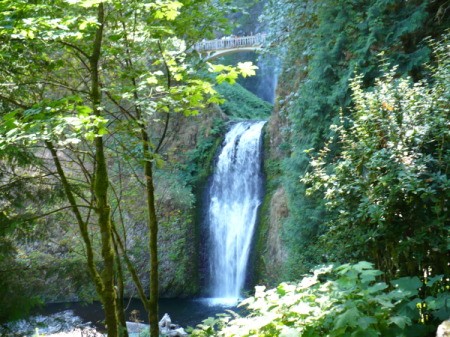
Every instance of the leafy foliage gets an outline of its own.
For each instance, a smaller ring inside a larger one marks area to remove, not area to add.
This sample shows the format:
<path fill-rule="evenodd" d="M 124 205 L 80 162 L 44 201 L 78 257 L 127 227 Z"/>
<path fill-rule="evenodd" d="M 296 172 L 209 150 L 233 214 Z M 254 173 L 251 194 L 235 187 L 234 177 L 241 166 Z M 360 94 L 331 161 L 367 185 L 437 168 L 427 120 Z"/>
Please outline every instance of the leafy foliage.
<path fill-rule="evenodd" d="M 212 127 L 209 131 L 207 135 L 201 137 L 198 141 L 195 148 L 187 152 L 184 162 L 181 166 L 181 172 L 183 172 L 183 180 L 189 185 L 198 188 L 206 181 L 212 170 L 213 160 L 217 150 L 221 143 L 221 140 L 226 130 L 226 125 L 222 119 L 214 118 Z"/>
<path fill-rule="evenodd" d="M 231 85 L 226 82 L 216 86 L 216 90 L 224 97 L 225 101 L 220 106 L 226 115 L 236 118 L 253 119 L 262 118 L 267 118 L 270 114 L 272 110 L 272 106 L 251 93 L 238 84 Z"/>
<path fill-rule="evenodd" d="M 39 219 L 34 218 L 36 207 L 45 211 L 50 203 L 58 203 L 61 198 L 61 186 L 39 169 L 40 161 L 32 152 L 22 148 L 8 147 L 0 151 L 0 302 L 0 322 L 21 318 L 28 313 L 35 306 L 41 304 L 44 297 L 43 293 L 48 289 L 43 283 L 43 274 L 48 272 L 47 267 L 40 258 L 33 258 L 26 249 L 26 243 L 33 235 L 40 222 Z M 30 185 L 31 180 L 34 184 Z"/>
<path fill-rule="evenodd" d="M 361 75 L 352 82 L 354 107 L 352 116 L 348 118 L 341 117 L 340 125 L 331 127 L 337 134 L 337 142 L 341 148 L 340 157 L 330 157 L 331 141 L 311 162 L 312 172 L 305 175 L 303 182 L 313 185 L 307 192 L 320 191 L 333 215 L 328 230 L 322 238 L 322 243 L 328 246 L 330 258 L 340 260 L 350 257 L 357 260 L 367 256 L 391 276 L 399 275 L 419 275 L 425 270 L 431 273 L 449 273 L 446 254 L 448 249 L 450 188 L 448 170 L 450 159 L 449 102 L 450 94 L 450 64 L 447 56 L 450 51 L 447 41 L 439 43 L 437 66 L 432 71 L 431 86 L 424 82 L 412 83 L 411 78 L 395 79 L 395 68 L 377 81 L 372 91 L 363 91 Z"/>
<path fill-rule="evenodd" d="M 17 252 L 14 243 L 8 238 L 0 238 L 0 296 L 2 303 L 0 310 L 0 322 L 4 323 L 8 321 L 18 319 L 28 314 L 32 308 L 41 303 L 41 299 L 37 293 L 43 289 L 39 285 L 39 273 L 29 268 L 26 262 L 17 257 Z M 23 282 L 24 279 L 29 282 Z"/>
<path fill-rule="evenodd" d="M 282 95 L 276 108 L 282 124 L 278 126 L 284 141 L 278 150 L 286 157 L 282 164 L 282 183 L 288 194 L 289 216 L 283 225 L 283 237 L 289 257 L 284 269 L 284 278 L 294 279 L 315 265 L 327 259 L 328 249 L 318 242 L 317 238 L 327 229 L 322 226 L 327 217 L 324 201 L 319 197 L 305 198 L 306 186 L 299 179 L 310 169 L 308 156 L 304 151 L 313 148 L 321 148 L 330 135 L 329 126 L 339 120 L 339 111 L 348 116 L 352 102 L 350 81 L 356 71 L 362 75 L 361 85 L 364 89 L 372 87 L 376 78 L 380 76 L 379 55 L 382 51 L 387 63 L 398 66 L 396 76 L 410 75 L 414 82 L 426 76 L 425 63 L 430 60 L 430 47 L 422 40 L 427 36 L 438 37 L 450 24 L 449 17 L 439 15 L 447 6 L 444 1 L 429 2 L 425 1 L 383 1 L 379 0 L 357 1 L 342 1 L 336 0 L 316 1 L 269 0 L 262 20 L 271 24 L 268 44 L 283 56 L 284 67 L 280 78 L 278 92 Z M 339 155 L 337 146 L 331 149 L 331 155 Z"/>
<path fill-rule="evenodd" d="M 189 46 L 197 40 L 226 28 L 223 9 L 227 1 L 160 0 L 156 1 L 82 0 L 44 2 L 6 1 L 0 3 L 0 80 L 2 88 L 0 95 L 0 150 L 17 147 L 33 151 L 40 160 L 39 170 L 63 184 L 67 205 L 61 209 L 70 209 L 75 215 L 68 220 L 71 226 L 77 225 L 82 239 L 89 271 L 105 310 L 108 333 L 114 337 L 119 331 L 117 322 L 121 309 L 121 301 L 116 301 L 122 294 L 122 271 L 118 251 L 127 255 L 127 228 L 134 222 L 120 215 L 131 214 L 138 219 L 149 218 L 150 246 L 152 263 L 151 302 L 150 318 L 153 337 L 157 328 L 157 260 L 157 223 L 155 207 L 152 165 L 159 166 L 170 156 L 163 151 L 171 119 L 195 115 L 210 105 L 220 102 L 211 82 L 200 77 L 194 69 L 205 67 L 190 52 Z M 212 72 L 219 72 L 216 80 L 233 82 L 238 75 L 249 76 L 255 71 L 251 64 L 243 63 L 235 67 L 216 67 Z M 147 195 L 149 206 L 131 210 L 123 201 L 127 184 L 140 187 L 136 195 Z M 185 196 L 182 189 L 171 189 L 179 203 L 174 205 L 179 210 L 169 209 L 174 214 L 191 202 L 191 195 Z M 185 218 L 168 216 L 161 223 L 182 225 Z M 160 202 L 170 204 L 166 199 L 156 190 Z M 133 179 L 121 175 L 125 166 Z M 142 299 L 146 296 L 142 287 L 137 286 Z M 163 180 L 163 175 L 155 175 L 155 179 Z M 43 210 L 36 207 L 32 210 L 36 213 Z M 182 247 L 175 252 L 183 254 Z M 117 153 L 126 153 L 122 158 Z M 178 232 L 186 231 L 187 226 Z"/>
<path fill-rule="evenodd" d="M 360 262 L 353 264 L 316 268 L 310 276 L 304 277 L 299 283 L 282 283 L 277 288 L 268 290 L 261 286 L 256 288 L 255 295 L 243 301 L 240 306 L 246 306 L 250 313 L 243 317 L 233 313 L 216 319 L 210 318 L 202 323 L 192 332 L 192 336 L 204 337 L 209 336 L 307 336 L 311 337 L 326 336 L 385 336 L 400 337 L 425 336 L 434 329 L 431 317 L 436 314 L 440 319 L 439 309 L 445 308 L 449 293 L 439 293 L 434 297 L 430 297 L 423 303 L 418 297 L 418 288 L 423 284 L 416 278 L 404 278 L 389 284 L 377 280 L 383 273 L 373 268 L 373 264 L 366 262 Z M 429 318 L 427 322 L 423 322 L 420 308 L 427 303 L 434 303 L 433 309 L 428 312 Z M 438 278 L 442 282 L 442 275 Z"/>

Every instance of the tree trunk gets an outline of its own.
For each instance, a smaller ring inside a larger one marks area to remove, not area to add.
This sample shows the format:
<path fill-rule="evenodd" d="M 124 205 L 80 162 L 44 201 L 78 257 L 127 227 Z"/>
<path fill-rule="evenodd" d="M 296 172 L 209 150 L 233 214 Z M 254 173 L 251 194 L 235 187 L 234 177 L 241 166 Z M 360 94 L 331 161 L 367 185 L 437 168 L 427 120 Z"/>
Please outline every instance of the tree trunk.
<path fill-rule="evenodd" d="M 145 129 L 141 129 L 143 145 L 143 153 L 145 162 L 144 166 L 144 170 L 146 182 L 147 206 L 149 218 L 149 233 L 150 267 L 150 288 L 149 309 L 148 314 L 150 326 L 150 337 L 159 337 L 158 314 L 158 296 L 159 298 L 158 289 L 158 264 L 157 245 L 158 225 L 155 206 L 155 201 L 153 179 L 153 173 L 152 160 L 150 157 L 150 151 L 148 134 Z"/>
<path fill-rule="evenodd" d="M 98 223 L 101 235 L 101 253 L 104 265 L 101 275 L 103 282 L 103 288 L 100 294 L 99 294 L 104 308 L 108 337 L 115 337 L 119 336 L 118 330 L 119 324 L 117 311 L 116 294 L 114 283 L 114 264 L 115 256 L 113 248 L 111 214 L 111 209 L 108 203 L 108 189 L 109 185 L 107 164 L 104 149 L 103 137 L 97 136 L 94 141 L 95 145 L 95 170 L 94 175 L 93 190 L 96 200 L 96 211 L 98 215 Z M 97 19 L 99 24 L 94 38 L 92 54 L 90 59 L 91 81 L 91 89 L 90 96 L 92 101 L 94 114 L 99 117 L 103 114 L 100 108 L 101 102 L 99 63 L 101 53 L 104 23 L 104 4 L 100 3 L 98 7 Z"/>
<path fill-rule="evenodd" d="M 146 188 L 148 218 L 149 238 L 150 266 L 150 289 L 149 300 L 146 299 L 140 282 L 132 266 L 128 266 L 137 287 L 142 301 L 147 312 L 150 326 L 150 337 L 159 337 L 158 314 L 158 300 L 159 296 L 158 291 L 159 286 L 157 241 L 158 231 L 158 223 L 156 214 L 155 201 L 153 178 L 153 171 L 152 154 L 150 148 L 150 143 L 145 121 L 144 122 L 140 106 L 135 105 L 137 121 L 141 122 L 141 135 L 144 163 L 145 184 Z M 135 90 L 133 94 L 137 102 L 139 100 L 136 80 L 132 75 L 131 81 Z M 167 117 L 164 134 L 157 148 L 158 150 L 166 134 L 168 122 Z M 131 69 L 133 66 L 133 62 L 131 57 L 127 57 L 127 64 Z M 127 56 L 130 56 L 130 51 L 127 47 Z M 124 33 L 126 34 L 127 31 L 124 25 Z M 128 259 L 126 258 L 127 265 L 130 265 Z"/>
<path fill-rule="evenodd" d="M 128 333 L 126 325 L 126 321 L 124 305 L 124 282 L 123 271 L 121 261 L 119 254 L 119 250 L 117 242 L 113 235 L 113 241 L 116 258 L 116 263 L 117 275 L 116 279 L 117 289 L 117 307 L 118 319 L 120 324 L 119 329 L 119 335 L 122 337 L 128 337 Z M 113 222 L 112 224 L 114 226 L 116 225 Z M 113 231 L 115 231 L 114 227 Z"/>

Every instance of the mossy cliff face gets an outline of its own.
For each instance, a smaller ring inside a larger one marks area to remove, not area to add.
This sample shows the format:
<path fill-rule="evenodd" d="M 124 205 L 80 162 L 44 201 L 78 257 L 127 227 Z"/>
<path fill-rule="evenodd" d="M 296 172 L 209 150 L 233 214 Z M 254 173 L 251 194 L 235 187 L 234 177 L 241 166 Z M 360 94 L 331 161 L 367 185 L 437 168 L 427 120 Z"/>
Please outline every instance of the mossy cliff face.
<path fill-rule="evenodd" d="M 260 212 L 260 222 L 257 233 L 256 254 L 256 282 L 270 285 L 274 285 L 278 283 L 287 258 L 287 252 L 282 240 L 282 235 L 283 223 L 289 214 L 286 196 L 286 192 L 280 181 L 280 161 L 283 156 L 281 145 L 283 138 L 282 131 L 285 126 L 285 121 L 279 110 L 276 106 L 265 128 L 264 139 L 264 172 L 266 180 L 265 183 L 265 194 Z"/>
<path fill-rule="evenodd" d="M 160 256 L 160 277 L 161 293 L 167 297 L 191 296 L 197 294 L 200 290 L 200 278 L 198 274 L 200 260 L 198 234 L 199 229 L 198 208 L 201 202 L 201 192 L 210 171 L 216 149 L 220 143 L 225 131 L 225 122 L 227 118 L 218 107 L 211 107 L 208 112 L 198 116 L 185 118 L 179 121 L 173 134 L 171 147 L 172 157 L 180 171 L 178 176 L 182 179 L 176 183 L 176 195 L 167 195 L 167 189 L 161 188 L 162 207 L 167 214 L 161 214 L 161 221 L 159 246 Z M 177 205 L 173 203 L 177 201 L 182 201 Z M 184 183 L 186 188 L 180 188 Z"/>
<path fill-rule="evenodd" d="M 279 282 L 279 276 L 285 263 L 286 257 L 286 250 L 283 246 L 281 234 L 283 222 L 288 215 L 288 211 L 286 201 L 285 191 L 280 185 L 272 194 L 266 194 L 261 211 L 261 215 L 258 233 L 258 241 L 256 246 L 258 251 L 255 255 L 258 257 L 256 264 L 256 277 L 257 283 L 273 286 Z"/>

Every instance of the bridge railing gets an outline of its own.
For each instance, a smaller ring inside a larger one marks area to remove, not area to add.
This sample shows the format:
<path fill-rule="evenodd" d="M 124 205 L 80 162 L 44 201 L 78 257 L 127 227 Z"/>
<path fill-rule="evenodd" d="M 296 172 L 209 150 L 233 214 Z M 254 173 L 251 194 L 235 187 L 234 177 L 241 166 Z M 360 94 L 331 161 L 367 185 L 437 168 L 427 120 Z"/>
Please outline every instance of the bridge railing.
<path fill-rule="evenodd" d="M 228 49 L 232 49 L 258 46 L 262 45 L 265 40 L 266 36 L 265 34 L 256 34 L 256 35 L 240 37 L 224 37 L 220 39 L 210 40 L 206 40 L 199 42 L 194 45 L 193 49 L 199 52 L 205 52 L 219 50 Z"/>

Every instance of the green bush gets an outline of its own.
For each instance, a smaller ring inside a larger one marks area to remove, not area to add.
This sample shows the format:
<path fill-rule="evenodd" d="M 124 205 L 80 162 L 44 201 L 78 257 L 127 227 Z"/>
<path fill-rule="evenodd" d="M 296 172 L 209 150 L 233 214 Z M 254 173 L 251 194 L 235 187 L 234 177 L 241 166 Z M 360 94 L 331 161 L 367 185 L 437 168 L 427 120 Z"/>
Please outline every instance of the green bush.
<path fill-rule="evenodd" d="M 237 83 L 232 85 L 224 82 L 216 86 L 216 90 L 225 98 L 225 102 L 220 105 L 221 109 L 230 117 L 246 119 L 266 119 L 271 114 L 272 108 L 271 104 L 262 100 L 247 90 Z"/>
<path fill-rule="evenodd" d="M 325 199 L 332 218 L 321 242 L 328 250 L 330 259 L 341 261 L 368 259 L 375 262 L 377 266 L 391 277 L 406 275 L 449 274 L 448 253 L 450 183 L 448 169 L 450 161 L 450 139 L 449 116 L 450 80 L 449 42 L 448 38 L 435 47 L 436 67 L 432 69 L 429 84 L 424 81 L 415 83 L 409 78 L 396 78 L 395 68 L 378 80 L 372 91 L 364 90 L 362 86 L 362 77 L 358 77 L 352 83 L 354 107 L 352 115 L 348 118 L 341 117 L 341 124 L 333 127 L 337 139 L 329 142 L 311 161 L 312 170 L 304 177 L 303 182 L 309 184 L 309 193 L 317 193 Z M 333 155 L 331 149 L 337 146 L 341 149 L 339 156 Z"/>
<path fill-rule="evenodd" d="M 281 180 L 287 196 L 289 212 L 281 230 L 286 255 L 285 266 L 279 277 L 279 281 L 296 279 L 317 264 L 324 263 L 330 249 L 317 239 L 323 232 L 322 225 L 327 218 L 322 206 L 323 194 L 310 199 L 304 196 L 305 187 L 298 178 L 310 169 L 308 157 L 303 151 L 310 148 L 320 149 L 330 134 L 329 125 L 337 122 L 340 108 L 346 116 L 353 105 L 349 83 L 355 72 L 364 74 L 363 89 L 371 89 L 375 78 L 380 76 L 379 53 L 383 51 L 390 64 L 399 64 L 397 76 L 411 75 L 415 82 L 427 75 L 425 63 L 434 59 L 427 44 L 421 40 L 427 36 L 438 38 L 450 25 L 450 15 L 442 16 L 442 20 L 432 19 L 440 17 L 441 5 L 440 1 L 387 1 L 381 0 L 359 1 L 306 1 L 278 0 L 268 2 L 262 20 L 268 23 L 267 41 L 271 51 L 281 56 L 283 68 L 279 77 L 277 92 L 279 96 L 277 107 L 278 114 L 283 123 L 279 129 L 283 142 L 278 149 L 286 154 L 280 166 L 282 170 Z M 350 256 L 355 262 L 359 257 Z M 343 261 L 349 261 L 348 256 Z M 335 150 L 334 155 L 340 154 Z"/>
<path fill-rule="evenodd" d="M 226 123 L 221 119 L 217 118 L 213 120 L 213 125 L 208 135 L 200 137 L 195 148 L 187 152 L 185 161 L 180 167 L 181 172 L 183 172 L 182 180 L 186 182 L 187 185 L 192 186 L 197 186 L 202 184 L 207 178 L 211 172 L 213 160 L 217 149 L 220 145 L 226 130 Z"/>
<path fill-rule="evenodd" d="M 416 277 L 404 277 L 388 284 L 378 280 L 383 273 L 373 268 L 372 263 L 361 262 L 352 265 L 346 264 L 337 267 L 329 266 L 315 269 L 312 275 L 305 277 L 298 283 L 282 283 L 276 289 L 267 290 L 263 287 L 256 287 L 256 294 L 240 303 L 246 306 L 250 313 L 243 318 L 235 313 L 207 319 L 192 332 L 192 336 L 200 337 L 213 336 L 249 336 L 316 337 L 323 336 L 336 337 L 340 336 L 365 337 L 379 336 L 388 337 L 403 337 L 426 336 L 435 329 L 438 321 L 446 318 L 446 302 L 450 299 L 448 289 L 443 288 L 443 275 L 436 277 L 425 285 Z M 423 300 L 419 298 L 419 288 L 433 287 L 439 284 L 441 290 Z"/>

